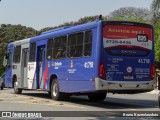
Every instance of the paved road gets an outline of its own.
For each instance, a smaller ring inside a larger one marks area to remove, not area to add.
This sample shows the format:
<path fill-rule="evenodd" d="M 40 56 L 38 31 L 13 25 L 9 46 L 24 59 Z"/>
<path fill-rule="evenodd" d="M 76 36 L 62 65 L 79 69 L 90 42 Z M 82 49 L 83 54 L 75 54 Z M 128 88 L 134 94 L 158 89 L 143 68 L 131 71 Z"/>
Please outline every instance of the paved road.
<path fill-rule="evenodd" d="M 96 103 L 94 102 L 90 102 L 86 96 L 75 96 L 71 97 L 70 101 L 55 101 L 49 98 L 47 92 L 37 91 L 23 91 L 23 93 L 19 95 L 15 94 L 14 95 L 13 89 L 3 89 L 5 90 L 0 90 L 0 111 L 86 111 L 86 115 L 93 117 L 96 113 L 93 112 L 96 111 L 104 111 L 111 116 L 110 119 L 114 118 L 114 115 L 118 114 L 122 115 L 122 113 L 139 111 L 143 112 L 144 111 L 151 111 L 154 113 L 159 112 L 158 103 L 158 95 L 154 93 L 150 93 L 131 95 L 123 95 L 125 94 L 118 95 L 108 94 L 105 101 Z M 87 111 L 93 111 L 91 114 L 91 112 L 87 114 Z M 127 117 L 124 118 L 127 119 Z M 72 113 L 75 114 L 77 113 Z"/>

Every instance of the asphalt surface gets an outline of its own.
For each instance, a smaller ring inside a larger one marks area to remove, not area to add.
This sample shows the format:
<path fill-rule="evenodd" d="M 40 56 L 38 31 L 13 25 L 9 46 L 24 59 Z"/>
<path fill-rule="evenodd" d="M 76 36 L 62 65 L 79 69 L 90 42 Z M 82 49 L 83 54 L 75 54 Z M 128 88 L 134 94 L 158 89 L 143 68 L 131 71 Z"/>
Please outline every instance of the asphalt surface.
<path fill-rule="evenodd" d="M 145 112 L 150 114 L 151 113 L 160 115 L 160 110 L 158 104 L 158 92 L 154 91 L 147 93 L 130 95 L 126 94 L 118 94 L 112 95 L 114 94 L 108 93 L 106 98 L 105 101 L 101 102 L 90 102 L 86 96 L 72 96 L 69 101 L 55 101 L 51 99 L 47 93 L 48 92 L 36 91 L 23 91 L 21 95 L 14 94 L 14 93 L 13 89 L 9 89 L 5 88 L 4 90 L 0 90 L 0 111 L 29 111 L 27 112 L 34 111 L 38 112 L 45 111 L 52 111 L 51 115 L 53 111 L 59 111 L 61 112 L 57 114 L 54 116 L 59 118 L 57 119 L 64 119 L 66 120 L 70 118 L 74 117 L 74 119 L 85 119 L 90 120 L 94 119 L 103 120 L 107 115 L 107 119 L 117 119 L 120 117 L 122 118 L 123 114 L 126 114 L 131 116 L 127 117 L 123 117 L 123 120 L 134 119 L 143 119 L 141 120 L 148 119 L 153 119 L 157 120 L 160 119 L 160 118 L 152 117 L 134 117 L 130 115 L 133 113 L 137 112 L 135 113 L 141 114 Z M 49 120 L 53 118 L 51 118 L 44 118 Z M 64 111 L 69 111 L 67 112 L 64 115 Z"/>

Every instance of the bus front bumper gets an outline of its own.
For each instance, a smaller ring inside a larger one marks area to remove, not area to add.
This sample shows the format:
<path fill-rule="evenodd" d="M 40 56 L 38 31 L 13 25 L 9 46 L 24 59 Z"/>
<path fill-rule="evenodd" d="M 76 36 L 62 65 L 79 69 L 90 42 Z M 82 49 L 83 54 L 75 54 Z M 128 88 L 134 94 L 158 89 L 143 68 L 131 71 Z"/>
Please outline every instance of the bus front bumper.
<path fill-rule="evenodd" d="M 154 90 L 154 80 L 146 81 L 113 81 L 103 80 L 99 78 L 96 78 L 95 80 L 95 84 L 96 90 L 103 90 L 108 91 L 112 91 L 127 90 L 125 91 L 130 90 L 136 90 L 149 91 Z"/>

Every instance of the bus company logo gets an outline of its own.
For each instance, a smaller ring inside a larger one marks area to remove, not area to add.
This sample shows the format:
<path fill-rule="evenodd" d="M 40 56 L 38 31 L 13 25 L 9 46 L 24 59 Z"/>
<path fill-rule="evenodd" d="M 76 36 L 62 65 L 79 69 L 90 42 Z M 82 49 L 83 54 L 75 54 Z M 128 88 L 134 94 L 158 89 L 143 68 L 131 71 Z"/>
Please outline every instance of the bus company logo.
<path fill-rule="evenodd" d="M 128 66 L 130 67 L 127 67 L 127 72 L 130 73 L 132 72 L 132 67 Z"/>
<path fill-rule="evenodd" d="M 74 64 L 72 60 L 71 59 L 70 67 L 67 71 L 71 74 L 75 73 L 76 71 L 76 69 L 74 69 Z"/>
<path fill-rule="evenodd" d="M 61 66 L 62 66 L 62 62 L 55 62 L 51 64 L 53 65 L 52 66 L 56 67 Z"/>
<path fill-rule="evenodd" d="M 84 65 L 85 68 L 93 68 L 93 62 L 85 62 Z"/>
<path fill-rule="evenodd" d="M 72 60 L 71 59 L 70 68 L 73 68 L 74 66 L 74 64 Z"/>
<path fill-rule="evenodd" d="M 62 66 L 62 62 L 55 62 L 53 64 L 52 62 L 52 66 L 55 68 L 53 69 L 59 69 L 60 66 Z"/>

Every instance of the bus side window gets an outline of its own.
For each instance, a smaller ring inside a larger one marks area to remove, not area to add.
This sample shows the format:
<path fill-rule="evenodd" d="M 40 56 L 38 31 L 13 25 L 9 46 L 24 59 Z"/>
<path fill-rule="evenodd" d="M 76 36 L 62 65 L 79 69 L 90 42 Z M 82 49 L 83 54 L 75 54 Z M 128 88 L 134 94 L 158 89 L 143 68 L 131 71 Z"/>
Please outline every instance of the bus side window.
<path fill-rule="evenodd" d="M 62 59 L 66 58 L 66 50 L 67 36 L 61 36 L 63 37 L 58 37 L 53 40 L 53 52 L 52 53 L 53 59 Z"/>
<path fill-rule="evenodd" d="M 16 63 L 20 63 L 21 53 L 21 46 L 15 46 L 14 49 L 14 57 L 13 62 Z"/>
<path fill-rule="evenodd" d="M 52 55 L 53 42 L 53 39 L 49 39 L 47 45 L 47 59 L 50 60 L 51 60 L 53 56 Z"/>
<path fill-rule="evenodd" d="M 31 43 L 30 46 L 30 62 L 34 62 L 35 60 L 36 47 L 36 43 Z"/>
<path fill-rule="evenodd" d="M 7 64 L 7 68 L 11 68 L 10 67 L 12 63 L 12 52 L 9 52 L 7 56 L 8 58 Z"/>
<path fill-rule="evenodd" d="M 93 36 L 92 38 L 93 34 L 92 36 L 92 30 L 89 30 L 85 32 L 85 36 L 84 49 L 84 56 L 87 57 L 91 56 L 92 48 L 92 40 Z"/>
<path fill-rule="evenodd" d="M 69 35 L 68 40 L 68 49 L 67 54 L 68 52 L 68 58 L 81 57 L 82 57 L 83 43 L 83 32 L 79 32 L 81 33 L 77 33 Z"/>

